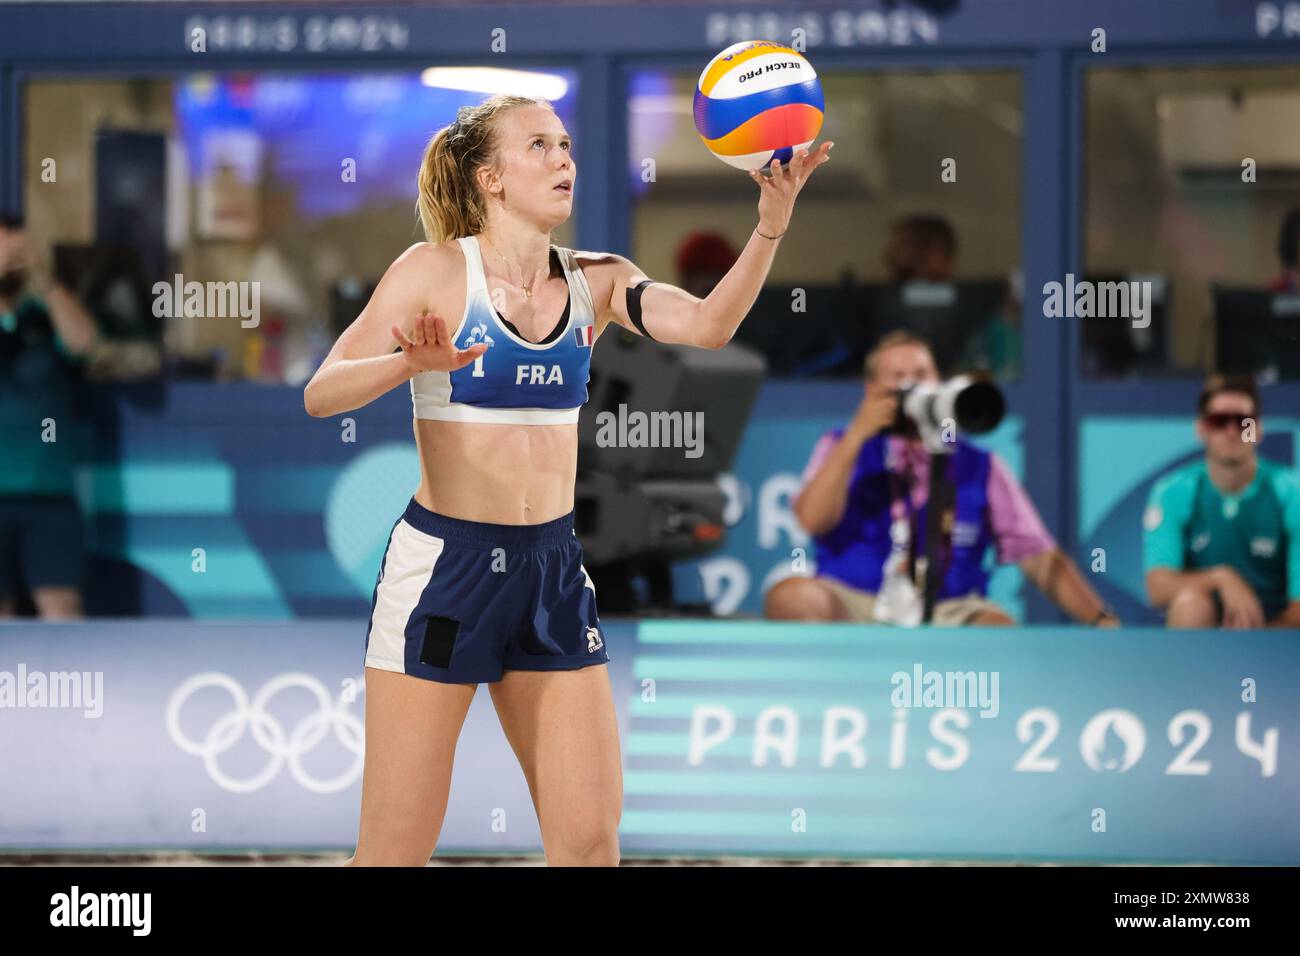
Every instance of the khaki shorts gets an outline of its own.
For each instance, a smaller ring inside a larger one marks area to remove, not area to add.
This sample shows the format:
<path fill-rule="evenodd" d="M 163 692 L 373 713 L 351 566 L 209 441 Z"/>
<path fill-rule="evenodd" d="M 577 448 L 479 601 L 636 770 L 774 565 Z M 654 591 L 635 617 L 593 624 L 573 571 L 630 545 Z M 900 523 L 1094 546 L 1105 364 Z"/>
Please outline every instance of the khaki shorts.
<path fill-rule="evenodd" d="M 937 626 L 961 626 L 967 624 L 977 613 L 988 611 L 1005 614 L 1005 610 L 995 603 L 981 596 L 972 594 L 964 597 L 940 600 L 935 605 L 931 623 Z M 836 594 L 847 610 L 852 621 L 863 623 L 882 623 L 876 621 L 873 614 L 875 594 L 852 587 L 836 579 L 816 575 L 815 580 L 825 585 Z"/>

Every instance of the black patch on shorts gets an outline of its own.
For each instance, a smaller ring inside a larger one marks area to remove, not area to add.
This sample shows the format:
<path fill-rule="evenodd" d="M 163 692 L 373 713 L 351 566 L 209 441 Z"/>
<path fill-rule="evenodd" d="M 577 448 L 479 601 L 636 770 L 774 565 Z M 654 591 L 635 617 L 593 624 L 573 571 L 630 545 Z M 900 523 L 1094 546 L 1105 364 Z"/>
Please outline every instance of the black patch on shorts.
<path fill-rule="evenodd" d="M 424 664 L 441 668 L 449 667 L 460 622 L 451 618 L 436 616 L 430 616 L 427 621 L 424 638 L 420 654 L 420 661 Z"/>

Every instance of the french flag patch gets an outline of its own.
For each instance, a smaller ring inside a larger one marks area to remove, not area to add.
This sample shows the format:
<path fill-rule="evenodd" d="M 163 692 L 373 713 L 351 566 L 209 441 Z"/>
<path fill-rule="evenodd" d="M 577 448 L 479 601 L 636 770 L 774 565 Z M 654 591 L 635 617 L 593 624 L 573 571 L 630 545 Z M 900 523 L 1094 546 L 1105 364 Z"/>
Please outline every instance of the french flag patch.
<path fill-rule="evenodd" d="M 574 333 L 576 344 L 580 347 L 591 347 L 593 340 L 593 333 L 594 327 L 591 325 L 583 325 L 574 329 Z"/>

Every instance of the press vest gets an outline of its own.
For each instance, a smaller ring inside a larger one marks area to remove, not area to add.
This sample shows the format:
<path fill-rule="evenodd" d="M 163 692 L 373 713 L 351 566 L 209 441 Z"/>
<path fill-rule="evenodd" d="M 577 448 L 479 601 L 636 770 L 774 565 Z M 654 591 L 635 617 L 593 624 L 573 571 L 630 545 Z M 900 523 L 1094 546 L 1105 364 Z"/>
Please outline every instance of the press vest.
<path fill-rule="evenodd" d="M 818 574 L 832 577 L 859 589 L 875 593 L 881 585 L 883 568 L 891 549 L 890 526 L 894 490 L 886 460 L 887 436 L 882 433 L 862 444 L 850 482 L 845 511 L 838 524 L 828 532 L 814 537 Z M 988 481 L 991 464 L 990 454 L 958 440 L 951 456 L 949 472 L 955 491 L 954 521 L 946 573 L 938 595 L 939 599 L 986 594 L 988 576 L 983 566 L 985 554 L 993 539 L 988 513 Z M 925 536 L 928 503 L 920 509 L 909 508 L 918 558 L 926 554 Z M 831 432 L 838 438 L 842 436 L 843 428 Z"/>

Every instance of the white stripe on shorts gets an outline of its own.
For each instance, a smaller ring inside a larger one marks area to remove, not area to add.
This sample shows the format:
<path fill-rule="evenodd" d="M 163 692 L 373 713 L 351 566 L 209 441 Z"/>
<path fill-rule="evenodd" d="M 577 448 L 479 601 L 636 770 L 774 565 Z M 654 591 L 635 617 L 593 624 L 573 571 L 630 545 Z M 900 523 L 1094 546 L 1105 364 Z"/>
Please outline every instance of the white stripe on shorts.
<path fill-rule="evenodd" d="M 405 672 L 405 628 L 433 573 L 435 565 L 444 548 L 444 540 L 419 531 L 403 519 L 396 524 L 382 565 L 383 575 L 378 584 L 365 665 L 385 670 Z"/>

